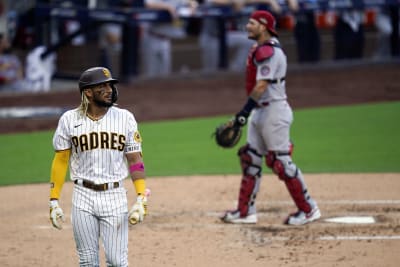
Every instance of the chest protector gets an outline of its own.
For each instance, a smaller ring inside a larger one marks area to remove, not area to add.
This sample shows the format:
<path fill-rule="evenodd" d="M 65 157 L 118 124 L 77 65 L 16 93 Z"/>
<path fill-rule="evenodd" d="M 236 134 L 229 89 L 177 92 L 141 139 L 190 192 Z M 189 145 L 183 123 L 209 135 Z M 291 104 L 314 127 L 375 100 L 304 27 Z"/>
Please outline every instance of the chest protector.
<path fill-rule="evenodd" d="M 254 62 L 261 62 L 271 57 L 274 53 L 274 47 L 280 48 L 280 46 L 277 42 L 269 41 L 260 45 L 254 45 L 249 52 L 247 59 L 246 66 L 246 93 L 248 97 L 256 84 L 257 66 Z"/>

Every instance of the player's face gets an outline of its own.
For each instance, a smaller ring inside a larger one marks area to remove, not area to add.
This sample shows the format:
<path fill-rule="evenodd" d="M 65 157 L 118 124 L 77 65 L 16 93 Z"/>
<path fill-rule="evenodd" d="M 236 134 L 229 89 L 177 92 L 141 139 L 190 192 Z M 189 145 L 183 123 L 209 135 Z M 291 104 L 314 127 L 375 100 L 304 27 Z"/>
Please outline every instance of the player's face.
<path fill-rule="evenodd" d="M 93 102 L 99 106 L 105 107 L 109 107 L 113 105 L 112 98 L 112 88 L 109 83 L 104 83 L 94 87 L 91 89 L 93 93 Z"/>
<path fill-rule="evenodd" d="M 247 24 L 246 23 L 246 28 L 248 35 L 248 39 L 257 40 L 259 39 L 262 34 L 262 32 L 263 26 L 257 21 L 251 18 L 250 18 Z"/>

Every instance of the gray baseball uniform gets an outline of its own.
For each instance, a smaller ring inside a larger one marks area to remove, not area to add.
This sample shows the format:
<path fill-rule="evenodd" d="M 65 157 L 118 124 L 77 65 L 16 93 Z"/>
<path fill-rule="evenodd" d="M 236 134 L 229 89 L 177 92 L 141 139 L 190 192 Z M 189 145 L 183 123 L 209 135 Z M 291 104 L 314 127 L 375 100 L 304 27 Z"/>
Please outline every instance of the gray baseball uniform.
<path fill-rule="evenodd" d="M 286 77 L 287 65 L 286 56 L 281 48 L 279 48 L 279 43 L 276 38 L 272 38 L 271 42 L 277 46 L 273 48 L 273 55 L 268 59 L 264 61 L 255 63 L 257 68 L 256 76 L 256 80 L 269 80 L 268 87 L 258 102 L 258 107 L 253 110 L 249 119 L 247 138 L 248 146 L 255 150 L 260 155 L 264 155 L 268 158 L 267 154 L 282 154 L 277 156 L 284 166 L 282 171 L 291 176 L 295 176 L 301 184 L 301 191 L 304 192 L 304 198 L 309 206 L 315 206 L 315 203 L 307 192 L 306 186 L 301 172 L 292 161 L 291 154 L 290 127 L 293 121 L 293 113 L 291 107 L 287 101 L 285 75 Z M 248 213 L 256 213 L 255 200 L 259 185 L 261 179 L 256 179 L 257 186 L 255 186 L 251 203 L 250 202 Z M 261 171 L 262 165 L 262 157 L 254 157 L 256 166 L 257 164 Z M 284 181 L 288 178 L 280 177 Z"/>
<path fill-rule="evenodd" d="M 290 140 L 290 128 L 293 121 L 292 109 L 287 101 L 285 82 L 287 67 L 287 61 L 286 56 L 280 46 L 275 29 L 275 19 L 268 11 L 254 11 L 246 26 L 250 37 L 258 42 L 250 50 L 247 60 L 246 69 L 246 92 L 249 97 L 247 103 L 235 118 L 235 124 L 244 125 L 248 116 L 247 144 L 239 149 L 239 154 L 243 175 L 240 190 L 237 209 L 226 213 L 222 218 L 223 222 L 236 223 L 256 223 L 256 196 L 258 192 L 261 180 L 261 174 L 264 156 L 266 165 L 284 182 L 298 210 L 296 213 L 290 215 L 285 222 L 289 224 L 298 225 L 314 221 L 320 217 L 320 212 L 316 203 L 309 194 L 301 171 L 291 159 L 293 146 Z"/>

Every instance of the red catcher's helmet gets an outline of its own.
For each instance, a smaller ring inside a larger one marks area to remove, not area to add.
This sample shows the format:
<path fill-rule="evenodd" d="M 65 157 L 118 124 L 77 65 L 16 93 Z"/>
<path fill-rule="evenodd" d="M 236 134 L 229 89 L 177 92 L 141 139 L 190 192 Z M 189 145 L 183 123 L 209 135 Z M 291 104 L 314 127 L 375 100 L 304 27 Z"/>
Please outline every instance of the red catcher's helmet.
<path fill-rule="evenodd" d="M 250 17 L 251 18 L 259 22 L 259 23 L 264 25 L 270 33 L 272 35 L 276 37 L 278 37 L 278 35 L 275 28 L 276 26 L 276 21 L 274 17 L 270 12 L 262 10 L 257 10 L 252 13 Z"/>

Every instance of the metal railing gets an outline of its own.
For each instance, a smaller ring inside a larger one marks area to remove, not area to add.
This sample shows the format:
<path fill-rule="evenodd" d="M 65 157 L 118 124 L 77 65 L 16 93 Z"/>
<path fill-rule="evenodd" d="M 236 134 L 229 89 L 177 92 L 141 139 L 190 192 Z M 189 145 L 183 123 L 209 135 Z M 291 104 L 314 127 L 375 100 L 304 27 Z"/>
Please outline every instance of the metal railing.
<path fill-rule="evenodd" d="M 45 45 L 47 48 L 41 57 L 44 58 L 61 47 L 69 43 L 72 39 L 81 34 L 87 32 L 100 25 L 108 22 L 119 23 L 123 25 L 123 40 L 119 75 L 122 80 L 127 79 L 138 74 L 138 64 L 139 60 L 138 56 L 139 44 L 138 29 L 140 24 L 144 22 L 169 22 L 172 20 L 170 14 L 166 11 L 146 9 L 141 7 L 126 9 L 91 9 L 83 7 L 62 7 L 55 5 L 50 5 L 38 4 L 35 8 L 35 23 L 37 36 L 36 41 L 36 45 Z M 400 0 L 317 0 L 313 1 L 299 1 L 300 10 L 307 10 L 324 11 L 335 10 L 376 8 L 384 6 L 391 8 L 392 23 L 393 25 L 392 47 L 393 54 L 397 56 L 399 53 L 398 49 L 399 45 L 398 28 L 399 12 Z M 231 6 L 200 6 L 193 15 L 189 16 L 182 15 L 180 19 L 187 19 L 193 17 L 201 18 L 210 17 L 215 17 L 218 21 L 219 42 L 220 48 L 219 65 L 221 69 L 227 68 L 227 52 L 225 20 L 234 17 L 247 16 L 257 9 L 269 10 L 269 6 L 262 4 L 253 4 L 245 6 L 241 11 L 235 11 Z M 65 37 L 56 43 L 52 44 L 45 36 L 49 36 L 46 32 L 51 29 L 45 26 L 48 21 L 54 19 L 68 19 L 80 21 L 81 28 Z M 283 13 L 289 12 L 288 7 L 284 1 L 280 1 Z"/>

